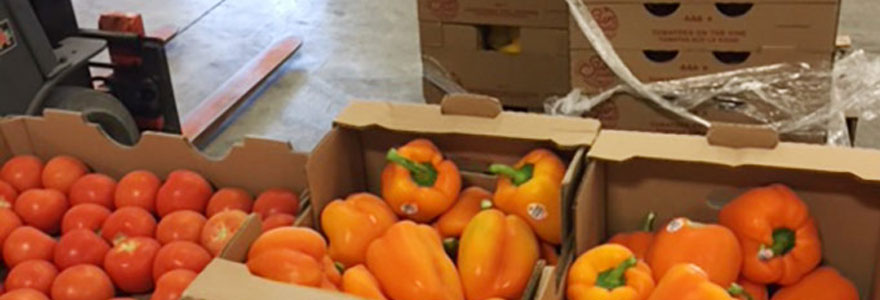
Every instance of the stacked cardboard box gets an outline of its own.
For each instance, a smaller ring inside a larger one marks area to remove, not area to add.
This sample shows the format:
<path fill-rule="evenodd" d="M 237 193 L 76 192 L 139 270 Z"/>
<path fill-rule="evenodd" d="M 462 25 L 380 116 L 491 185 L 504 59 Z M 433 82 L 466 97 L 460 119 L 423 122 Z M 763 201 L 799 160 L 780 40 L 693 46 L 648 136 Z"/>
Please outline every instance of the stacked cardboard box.
<path fill-rule="evenodd" d="M 450 77 L 468 91 L 498 97 L 505 106 L 533 109 L 540 109 L 548 96 L 566 94 L 569 90 L 568 10 L 564 0 L 418 0 L 418 10 L 422 54 L 429 61 L 448 72 Z M 498 27 L 518 38 L 519 54 L 504 53 L 488 47 L 489 31 Z M 444 93 L 427 80 L 424 85 L 426 101 L 438 104 Z"/>
<path fill-rule="evenodd" d="M 784 62 L 797 63 L 805 62 L 813 66 L 829 66 L 833 55 L 838 19 L 839 0 L 791 0 L 773 1 L 765 0 L 712 2 L 689 0 L 674 2 L 658 2 L 639 0 L 584 0 L 597 22 L 620 56 L 636 77 L 645 82 L 669 80 Z M 684 133 L 699 132 L 703 129 L 681 121 L 635 97 L 620 95 L 598 108 L 593 116 L 599 117 L 606 128 Z M 573 87 L 581 88 L 586 94 L 595 94 L 617 85 L 619 80 L 591 47 L 581 31 L 572 19 L 570 32 L 571 58 L 570 74 Z M 725 111 L 724 106 L 717 103 L 696 112 L 706 117 L 719 116 L 727 121 L 753 123 L 757 121 Z M 804 99 L 807 105 L 820 106 L 830 100 L 830 95 L 821 99 Z"/>

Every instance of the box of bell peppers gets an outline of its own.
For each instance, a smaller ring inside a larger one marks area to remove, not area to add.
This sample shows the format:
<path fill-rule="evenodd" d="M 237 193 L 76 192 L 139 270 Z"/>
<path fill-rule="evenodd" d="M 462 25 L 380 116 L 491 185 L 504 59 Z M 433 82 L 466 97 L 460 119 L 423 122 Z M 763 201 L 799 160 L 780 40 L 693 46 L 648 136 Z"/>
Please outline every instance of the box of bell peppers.
<path fill-rule="evenodd" d="M 298 194 L 307 189 L 305 168 L 307 156 L 293 151 L 289 143 L 247 137 L 222 157 L 207 157 L 180 135 L 146 132 L 137 144 L 131 147 L 119 145 L 77 113 L 48 110 L 41 116 L 11 117 L 0 120 L 0 246 L 3 255 L 0 270 L 0 298 L 5 299 L 144 299 L 179 299 L 185 288 L 213 259 L 223 248 L 252 211 L 279 226 L 292 224 L 298 209 Z"/>
<path fill-rule="evenodd" d="M 619 299 L 706 299 L 841 300 L 880 299 L 880 186 L 880 151 L 775 142 L 746 130 L 734 135 L 687 136 L 603 130 L 590 150 L 586 174 L 581 189 L 587 196 L 578 198 L 565 216 L 574 220 L 574 240 L 570 252 L 555 270 L 547 269 L 536 299 L 550 300 Z"/>

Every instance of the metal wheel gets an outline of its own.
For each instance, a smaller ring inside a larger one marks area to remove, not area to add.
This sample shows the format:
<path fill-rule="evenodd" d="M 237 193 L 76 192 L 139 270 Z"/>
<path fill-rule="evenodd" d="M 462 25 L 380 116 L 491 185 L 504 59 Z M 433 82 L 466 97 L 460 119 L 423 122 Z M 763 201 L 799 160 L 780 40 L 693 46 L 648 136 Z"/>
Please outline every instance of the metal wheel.
<path fill-rule="evenodd" d="M 91 89 L 82 87 L 58 87 L 51 92 L 44 103 L 44 108 L 56 108 L 73 111 L 81 112 L 88 121 L 98 124 L 108 136 L 120 143 L 126 145 L 133 145 L 139 140 L 140 133 L 133 118 L 130 113 L 120 101 L 111 95 Z"/>

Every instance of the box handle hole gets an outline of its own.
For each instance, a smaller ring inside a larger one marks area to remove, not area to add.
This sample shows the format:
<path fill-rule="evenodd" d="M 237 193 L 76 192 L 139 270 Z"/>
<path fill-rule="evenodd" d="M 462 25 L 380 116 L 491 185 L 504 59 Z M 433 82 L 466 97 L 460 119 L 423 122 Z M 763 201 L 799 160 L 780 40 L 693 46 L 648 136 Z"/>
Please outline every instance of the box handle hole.
<path fill-rule="evenodd" d="M 656 63 L 665 63 L 673 60 L 678 56 L 679 51 L 669 50 L 644 50 L 643 55 L 649 60 Z"/>
<path fill-rule="evenodd" d="M 651 14 L 658 17 L 666 17 L 673 14 L 680 7 L 680 3 L 645 3 L 644 6 L 647 11 Z"/>
<path fill-rule="evenodd" d="M 732 65 L 744 63 L 750 56 L 751 52 L 744 52 L 722 51 L 713 51 L 713 54 L 717 60 L 725 64 Z"/>
<path fill-rule="evenodd" d="M 486 51 L 492 51 L 499 52 L 510 55 L 519 55 L 522 51 L 522 47 L 520 39 L 520 28 L 513 26 L 507 26 L 481 25 L 477 27 L 479 33 L 480 39 L 479 43 L 482 49 Z"/>
<path fill-rule="evenodd" d="M 715 5 L 717 10 L 722 14 L 729 17 L 739 17 L 744 15 L 749 12 L 753 5 L 752 3 L 716 3 Z"/>

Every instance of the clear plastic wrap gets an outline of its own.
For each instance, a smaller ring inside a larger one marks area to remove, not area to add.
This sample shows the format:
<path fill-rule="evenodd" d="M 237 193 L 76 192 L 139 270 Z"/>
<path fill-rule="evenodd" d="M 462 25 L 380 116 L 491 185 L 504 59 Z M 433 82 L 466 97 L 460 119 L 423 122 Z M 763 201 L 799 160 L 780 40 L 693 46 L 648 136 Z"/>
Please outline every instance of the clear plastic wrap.
<path fill-rule="evenodd" d="M 778 64 L 675 80 L 645 84 L 639 81 L 630 71 L 616 53 L 594 20 L 585 4 L 578 0 L 567 0 L 575 20 L 598 54 L 623 83 L 598 95 L 592 96 L 582 96 L 579 90 L 575 90 L 565 97 L 548 100 L 545 106 L 547 112 L 551 114 L 582 115 L 616 93 L 629 93 L 645 99 L 687 121 L 706 127 L 710 126 L 710 122 L 692 112 L 695 108 L 705 105 L 713 105 L 719 109 L 736 112 L 746 116 L 757 124 L 769 126 L 781 134 L 816 134 L 827 135 L 828 143 L 838 145 L 849 145 L 849 135 L 844 119 L 844 112 L 860 111 L 863 119 L 876 119 L 877 109 L 875 103 L 880 97 L 880 59 L 858 50 L 838 60 L 834 65 Z"/>

